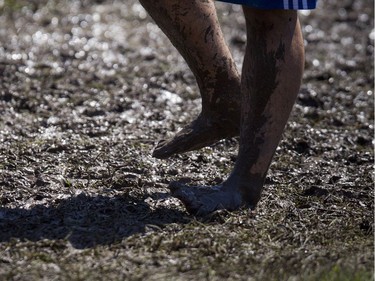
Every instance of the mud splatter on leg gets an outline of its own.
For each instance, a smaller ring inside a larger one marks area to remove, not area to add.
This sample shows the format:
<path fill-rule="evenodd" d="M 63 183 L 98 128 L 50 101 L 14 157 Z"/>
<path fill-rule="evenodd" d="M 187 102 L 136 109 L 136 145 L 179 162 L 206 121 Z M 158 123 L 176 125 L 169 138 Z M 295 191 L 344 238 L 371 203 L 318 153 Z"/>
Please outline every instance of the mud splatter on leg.
<path fill-rule="evenodd" d="M 240 77 L 231 54 L 225 41 L 217 18 L 216 11 L 213 1 L 193 1 L 141 0 L 140 2 L 182 55 L 195 76 L 200 92 L 202 100 L 202 111 L 198 118 L 179 132 L 172 139 L 160 141 L 152 154 L 158 158 L 166 158 L 174 154 L 197 149 L 211 144 L 221 139 L 234 136 L 239 134 L 240 112 Z"/>
<path fill-rule="evenodd" d="M 238 157 L 233 171 L 227 180 L 221 185 L 214 187 L 194 187 L 190 188 L 181 184 L 172 184 L 171 188 L 172 194 L 181 200 L 190 212 L 197 214 L 206 214 L 219 209 L 235 210 L 242 206 L 255 207 L 259 200 L 267 172 L 298 92 L 302 77 L 304 56 L 302 36 L 296 11 L 260 11 L 244 8 L 247 27 L 247 36 L 248 40 L 242 75 L 242 101 L 240 147 Z"/>

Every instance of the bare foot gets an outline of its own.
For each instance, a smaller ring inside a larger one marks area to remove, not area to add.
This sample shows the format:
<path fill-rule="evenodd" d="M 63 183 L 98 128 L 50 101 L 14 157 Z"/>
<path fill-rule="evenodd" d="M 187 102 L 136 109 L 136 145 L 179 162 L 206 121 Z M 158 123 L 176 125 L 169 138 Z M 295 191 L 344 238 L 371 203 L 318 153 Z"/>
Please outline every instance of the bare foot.
<path fill-rule="evenodd" d="M 173 196 L 181 200 L 185 206 L 188 212 L 194 215 L 201 216 L 205 216 L 215 211 L 224 209 L 229 211 L 233 211 L 238 209 L 249 204 L 244 203 L 242 197 L 241 193 L 239 191 L 235 191 L 227 187 L 226 183 L 216 186 L 211 187 L 201 186 L 188 186 L 184 184 L 176 182 L 172 182 L 169 186 L 172 196 Z"/>
<path fill-rule="evenodd" d="M 202 114 L 199 115 L 198 118 L 180 131 L 170 140 L 164 140 L 160 141 L 154 150 L 152 156 L 161 159 L 167 158 L 173 155 L 185 152 L 199 149 L 212 144 L 222 139 L 239 135 L 240 119 L 240 109 L 238 111 L 228 115 L 224 118 L 222 113 L 221 116 L 211 116 L 207 117 Z"/>

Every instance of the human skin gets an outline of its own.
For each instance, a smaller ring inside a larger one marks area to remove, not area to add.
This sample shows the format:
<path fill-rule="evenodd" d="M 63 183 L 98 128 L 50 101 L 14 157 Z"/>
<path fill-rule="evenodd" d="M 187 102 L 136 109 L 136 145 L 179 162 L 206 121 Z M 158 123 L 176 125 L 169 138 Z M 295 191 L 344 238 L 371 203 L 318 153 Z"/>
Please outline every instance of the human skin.
<path fill-rule="evenodd" d="M 217 17 L 214 1 L 145 0 L 139 1 L 181 54 L 194 74 L 200 91 L 202 102 L 202 111 L 198 117 L 169 140 L 160 141 L 153 153 L 154 158 L 167 158 L 174 154 L 195 150 L 214 143 L 221 139 L 239 135 L 240 121 L 240 76 L 228 47 L 225 41 Z"/>
<path fill-rule="evenodd" d="M 240 83 L 241 105 L 237 110 L 241 112 L 240 129 L 240 145 L 237 159 L 233 170 L 226 181 L 217 186 L 189 186 L 176 182 L 170 184 L 172 195 L 180 199 L 191 214 L 206 215 L 218 209 L 235 210 L 245 206 L 253 209 L 259 201 L 267 172 L 298 93 L 301 82 L 304 64 L 304 50 L 301 30 L 296 10 L 260 10 L 243 7 L 246 22 L 247 42 Z M 234 81 L 238 79 L 232 57 L 222 35 L 216 16 L 216 11 L 212 1 L 162 1 L 141 0 L 141 2 L 173 42 L 184 42 L 184 44 L 174 43 L 187 62 L 196 77 L 202 96 L 202 115 L 210 116 L 216 103 L 207 102 L 228 95 L 221 91 L 228 81 Z M 183 143 L 186 148 L 193 139 L 199 144 L 199 130 L 195 131 L 194 138 L 185 137 L 185 142 L 183 133 L 174 144 Z M 206 36 L 212 29 L 217 37 L 211 44 L 206 44 Z M 212 114 L 229 121 L 225 126 L 230 126 L 236 119 L 231 117 Z M 228 80 L 222 84 L 216 78 L 219 72 L 222 77 L 228 76 Z M 235 93 L 231 93 L 225 103 L 238 105 L 230 101 L 235 99 Z M 161 22 L 153 13 L 164 13 Z M 211 79 L 207 86 L 204 82 L 207 76 Z M 210 130 L 210 126 L 205 126 L 205 132 Z M 189 147 L 194 149 L 194 143 Z M 203 137 L 211 134 L 203 134 Z"/>

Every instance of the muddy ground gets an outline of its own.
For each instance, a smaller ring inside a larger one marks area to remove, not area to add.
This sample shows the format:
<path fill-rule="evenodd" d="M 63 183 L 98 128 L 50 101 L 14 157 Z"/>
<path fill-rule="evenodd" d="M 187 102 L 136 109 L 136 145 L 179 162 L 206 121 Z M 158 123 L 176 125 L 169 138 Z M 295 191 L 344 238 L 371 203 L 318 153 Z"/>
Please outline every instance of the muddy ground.
<path fill-rule="evenodd" d="M 235 162 L 239 139 L 224 140 L 211 147 L 163 160 L 151 158 L 151 152 L 158 139 L 170 136 L 200 112 L 200 99 L 193 76 L 180 56 L 136 1 L 90 1 L 2 0 L 0 7 L 0 280 L 373 280 L 373 225 L 374 219 L 373 182 L 374 85 L 373 66 L 373 47 L 375 35 L 373 27 L 373 0 L 322 1 L 316 11 L 301 13 L 306 49 L 306 67 L 303 86 L 270 170 L 262 199 L 256 211 L 220 212 L 209 218 L 197 219 L 189 215 L 179 201 L 169 196 L 167 186 L 170 181 L 180 179 L 199 184 L 215 184 L 225 179 Z M 244 21 L 239 7 L 218 3 L 218 13 L 226 37 L 240 69 L 245 43 Z"/>

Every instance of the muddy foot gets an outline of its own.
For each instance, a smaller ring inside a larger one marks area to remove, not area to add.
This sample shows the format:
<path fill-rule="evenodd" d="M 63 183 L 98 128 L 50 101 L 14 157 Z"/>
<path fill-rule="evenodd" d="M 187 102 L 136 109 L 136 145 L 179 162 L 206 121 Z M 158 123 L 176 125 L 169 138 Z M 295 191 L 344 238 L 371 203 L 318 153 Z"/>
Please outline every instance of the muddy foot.
<path fill-rule="evenodd" d="M 229 211 L 233 211 L 238 209 L 247 204 L 243 203 L 242 197 L 240 192 L 236 192 L 227 188 L 224 183 L 220 185 L 211 187 L 201 186 L 188 186 L 184 184 L 176 182 L 172 182 L 169 186 L 172 196 L 177 198 L 181 200 L 185 206 L 188 212 L 194 215 L 201 216 L 205 216 L 215 211 L 224 209 Z"/>
<path fill-rule="evenodd" d="M 167 158 L 173 155 L 185 152 L 199 149 L 212 144 L 222 139 L 239 135 L 239 117 L 232 117 L 233 120 L 228 120 L 218 117 L 211 117 L 209 118 L 199 115 L 197 119 L 177 133 L 172 139 L 160 141 L 154 150 L 152 156 L 161 159 Z"/>

